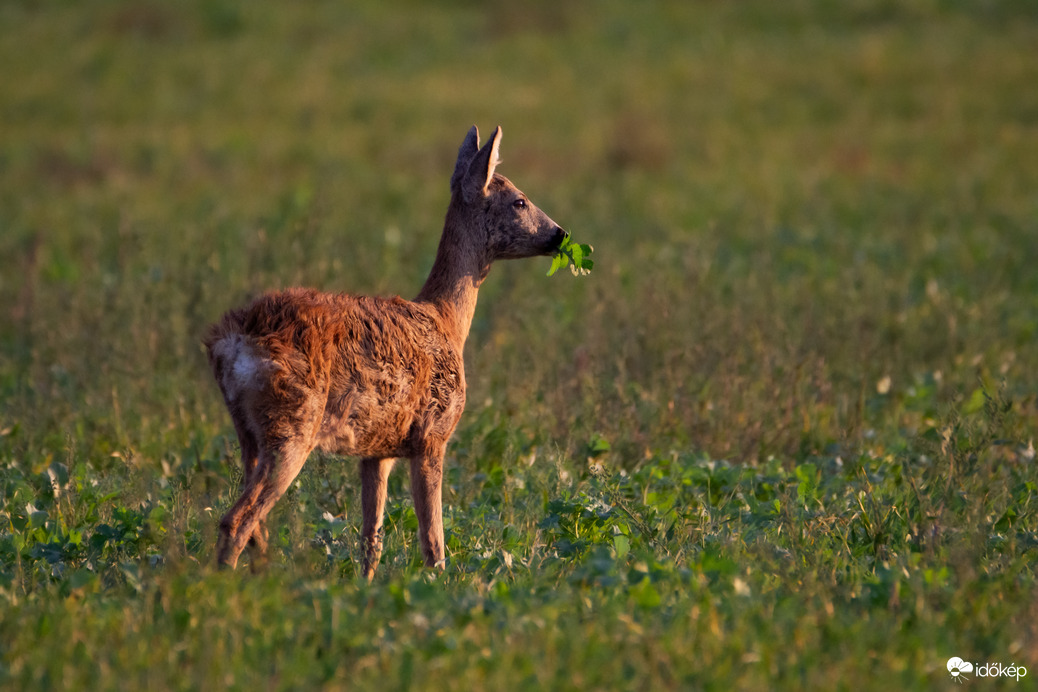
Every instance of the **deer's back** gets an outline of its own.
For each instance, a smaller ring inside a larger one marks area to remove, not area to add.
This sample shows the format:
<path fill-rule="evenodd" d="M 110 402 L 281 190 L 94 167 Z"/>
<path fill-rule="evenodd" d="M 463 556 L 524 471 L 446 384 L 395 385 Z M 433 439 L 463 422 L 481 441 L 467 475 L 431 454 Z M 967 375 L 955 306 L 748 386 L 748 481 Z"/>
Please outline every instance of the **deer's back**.
<path fill-rule="evenodd" d="M 320 448 L 339 453 L 364 456 L 409 456 L 425 444 L 446 442 L 464 409 L 464 377 L 462 355 L 448 343 L 438 313 L 430 305 L 398 299 L 329 294 L 306 289 L 293 289 L 264 296 L 242 309 L 231 311 L 212 329 L 206 340 L 213 369 L 233 416 L 266 437 L 293 434 L 302 427 Z"/>

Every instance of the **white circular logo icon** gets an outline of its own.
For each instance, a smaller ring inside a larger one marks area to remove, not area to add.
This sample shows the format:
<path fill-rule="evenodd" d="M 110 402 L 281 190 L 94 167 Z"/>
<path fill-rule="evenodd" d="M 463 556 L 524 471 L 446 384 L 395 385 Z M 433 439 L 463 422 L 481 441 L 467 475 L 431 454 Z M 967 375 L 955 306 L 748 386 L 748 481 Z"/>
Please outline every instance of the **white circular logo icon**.
<path fill-rule="evenodd" d="M 952 657 L 947 662 L 947 669 L 954 680 L 959 681 L 964 679 L 964 674 L 973 672 L 973 664 L 958 657 Z"/>

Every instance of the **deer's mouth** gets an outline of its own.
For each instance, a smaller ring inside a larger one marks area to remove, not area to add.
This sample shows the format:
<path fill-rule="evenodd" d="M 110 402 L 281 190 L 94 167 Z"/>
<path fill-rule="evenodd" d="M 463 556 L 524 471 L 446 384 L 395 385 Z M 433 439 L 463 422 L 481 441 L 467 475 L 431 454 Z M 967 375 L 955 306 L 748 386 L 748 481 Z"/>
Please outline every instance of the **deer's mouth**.
<path fill-rule="evenodd" d="M 555 253 L 569 234 L 565 230 L 560 227 L 556 227 L 555 232 L 550 241 L 546 250 L 546 254 L 551 254 Z"/>

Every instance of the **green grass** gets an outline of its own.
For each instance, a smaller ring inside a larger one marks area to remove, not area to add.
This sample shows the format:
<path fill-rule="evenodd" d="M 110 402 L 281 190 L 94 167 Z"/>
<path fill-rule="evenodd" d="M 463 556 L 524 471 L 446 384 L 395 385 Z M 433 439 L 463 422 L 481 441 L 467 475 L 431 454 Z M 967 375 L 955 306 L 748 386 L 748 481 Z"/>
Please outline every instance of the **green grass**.
<path fill-rule="evenodd" d="M 1038 15 L 1028 1 L 644 3 L 409 3 L 404 11 L 371 3 L 7 2 L 0 12 L 0 312 L 0 688 L 39 689 L 948 689 L 948 658 L 1027 666 L 1028 679 L 967 681 L 984 689 L 1025 689 L 1038 670 L 1038 482 L 1033 455 L 1038 422 Z M 504 127 L 503 171 L 595 254 L 592 275 L 545 277 L 550 259 L 498 264 L 483 287 L 466 355 L 470 405 L 448 450 L 445 513 L 450 564 L 443 575 L 421 569 L 405 472 L 392 476 L 385 555 L 373 585 L 359 580 L 359 481 L 352 461 L 316 455 L 273 514 L 272 566 L 261 575 L 213 569 L 217 520 L 234 499 L 236 440 L 199 346 L 206 324 L 255 293 L 287 285 L 414 296 L 433 261 L 456 149 L 471 124 Z"/>

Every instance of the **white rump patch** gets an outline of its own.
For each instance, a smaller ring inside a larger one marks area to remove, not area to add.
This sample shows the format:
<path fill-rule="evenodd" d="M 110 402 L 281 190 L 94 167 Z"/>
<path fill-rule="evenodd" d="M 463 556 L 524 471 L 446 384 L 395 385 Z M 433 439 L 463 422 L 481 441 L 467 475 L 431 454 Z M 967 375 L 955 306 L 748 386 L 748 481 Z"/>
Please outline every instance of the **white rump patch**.
<path fill-rule="evenodd" d="M 232 367 L 232 375 L 239 387 L 243 387 L 254 380 L 258 371 L 256 359 L 252 355 L 241 349 L 237 355 Z"/>
<path fill-rule="evenodd" d="M 244 391 L 258 389 L 260 384 L 259 378 L 270 364 L 268 360 L 258 357 L 243 337 L 239 335 L 225 337 L 213 345 L 213 354 L 224 363 L 222 386 L 223 391 L 229 402 L 237 399 Z"/>

